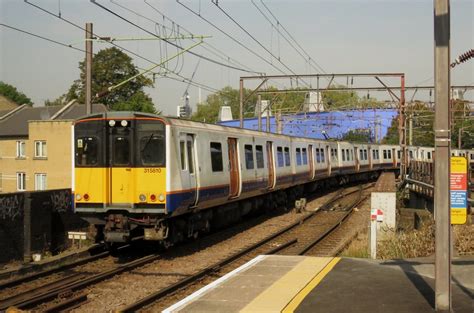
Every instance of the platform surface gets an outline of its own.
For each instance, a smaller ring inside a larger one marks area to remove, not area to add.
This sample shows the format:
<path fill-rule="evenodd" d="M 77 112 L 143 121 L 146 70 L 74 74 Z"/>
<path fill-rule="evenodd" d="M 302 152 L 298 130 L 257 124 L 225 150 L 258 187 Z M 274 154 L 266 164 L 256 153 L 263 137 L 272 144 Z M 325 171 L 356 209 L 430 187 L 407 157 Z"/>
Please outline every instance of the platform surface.
<path fill-rule="evenodd" d="M 434 312 L 434 259 L 426 258 L 403 260 L 375 261 L 365 259 L 304 257 L 298 256 L 275 256 L 261 255 L 221 278 L 208 285 L 163 311 L 167 313 L 178 312 L 294 312 L 302 313 L 317 312 Z M 474 257 L 455 258 L 452 265 L 453 283 L 453 306 L 454 312 L 474 313 Z"/>

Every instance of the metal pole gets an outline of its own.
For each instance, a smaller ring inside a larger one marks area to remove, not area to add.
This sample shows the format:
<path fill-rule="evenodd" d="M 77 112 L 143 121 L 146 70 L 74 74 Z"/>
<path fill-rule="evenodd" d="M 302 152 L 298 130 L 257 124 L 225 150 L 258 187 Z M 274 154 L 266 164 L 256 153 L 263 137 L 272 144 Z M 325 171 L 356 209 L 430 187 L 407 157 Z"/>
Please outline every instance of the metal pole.
<path fill-rule="evenodd" d="M 458 149 L 461 149 L 461 145 L 462 143 L 461 139 L 463 128 L 460 127 L 459 129 L 458 138 Z"/>
<path fill-rule="evenodd" d="M 258 131 L 261 131 L 262 129 L 262 118 L 261 101 L 261 96 L 259 93 L 257 103 L 258 125 Z"/>
<path fill-rule="evenodd" d="M 413 146 L 413 114 L 412 112 L 409 116 L 409 145 L 412 146 Z"/>
<path fill-rule="evenodd" d="M 244 92 L 243 88 L 244 84 L 242 77 L 240 80 L 240 101 L 239 114 L 240 124 L 240 128 L 242 128 L 244 127 L 243 112 L 243 102 Z"/>
<path fill-rule="evenodd" d="M 403 179 L 406 175 L 406 170 L 407 166 L 406 161 L 407 157 L 406 156 L 406 131 L 405 108 L 405 77 L 402 73 L 401 78 L 400 103 L 400 116 L 399 120 L 400 134 L 401 158 L 401 167 L 400 172 Z"/>
<path fill-rule="evenodd" d="M 85 45 L 86 55 L 86 69 L 85 94 L 86 114 L 88 115 L 92 113 L 92 100 L 91 102 L 92 94 L 92 86 L 91 88 L 92 80 L 92 57 L 93 53 L 92 49 L 93 23 L 86 23 L 86 41 Z"/>
<path fill-rule="evenodd" d="M 436 230 L 435 235 L 435 250 L 436 254 L 435 267 L 435 303 L 437 312 L 451 312 L 451 247 L 450 204 L 450 186 L 449 182 L 450 166 L 450 97 L 450 7 L 449 0 L 434 0 L 434 34 L 435 46 L 434 57 L 435 89 L 435 156 L 436 154 L 434 185 L 434 205 Z"/>
<path fill-rule="evenodd" d="M 271 102 L 269 102 L 267 103 L 266 112 L 266 132 L 270 132 L 271 128 L 270 127 L 270 120 L 271 106 Z"/>

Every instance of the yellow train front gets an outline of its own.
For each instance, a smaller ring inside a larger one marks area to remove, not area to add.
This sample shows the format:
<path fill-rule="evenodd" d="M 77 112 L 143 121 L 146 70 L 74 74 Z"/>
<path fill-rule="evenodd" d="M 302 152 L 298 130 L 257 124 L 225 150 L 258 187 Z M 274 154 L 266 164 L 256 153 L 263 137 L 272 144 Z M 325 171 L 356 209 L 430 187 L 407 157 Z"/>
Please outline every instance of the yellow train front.
<path fill-rule="evenodd" d="M 98 239 L 103 239 L 107 242 L 126 242 L 135 237 L 143 236 L 143 226 L 155 225 L 166 213 L 166 122 L 158 116 L 127 112 L 113 112 L 92 115 L 76 121 L 74 127 L 74 162 L 73 187 L 75 202 L 75 211 L 84 219 L 97 226 L 98 234 Z"/>

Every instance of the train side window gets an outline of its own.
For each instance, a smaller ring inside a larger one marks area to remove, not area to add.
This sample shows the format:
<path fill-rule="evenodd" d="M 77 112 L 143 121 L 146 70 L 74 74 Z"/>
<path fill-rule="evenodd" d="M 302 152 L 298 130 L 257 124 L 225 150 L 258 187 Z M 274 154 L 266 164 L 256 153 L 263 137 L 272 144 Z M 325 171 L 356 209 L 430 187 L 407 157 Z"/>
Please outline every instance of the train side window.
<path fill-rule="evenodd" d="M 345 155 L 345 151 L 346 150 L 342 149 L 342 161 L 345 161 L 346 160 Z"/>
<path fill-rule="evenodd" d="M 392 150 L 387 150 L 387 154 L 389 160 L 390 159 L 392 158 L 391 151 Z"/>
<path fill-rule="evenodd" d="M 413 151 L 409 151 L 409 156 L 412 160 L 413 156 Z"/>
<path fill-rule="evenodd" d="M 365 159 L 363 157 L 363 151 L 361 148 L 359 151 L 359 159 L 361 160 Z"/>
<path fill-rule="evenodd" d="M 375 161 L 376 157 L 376 150 L 372 150 L 372 157 Z"/>
<path fill-rule="evenodd" d="M 296 162 L 298 166 L 302 165 L 301 150 L 300 148 L 296 148 Z"/>
<path fill-rule="evenodd" d="M 383 158 L 386 159 L 387 159 L 387 150 L 383 150 Z"/>
<path fill-rule="evenodd" d="M 290 159 L 290 155 L 289 148 L 287 147 L 284 148 L 285 156 L 285 166 L 290 166 L 291 162 Z"/>
<path fill-rule="evenodd" d="M 377 159 L 380 159 L 380 155 L 379 150 L 376 151 Z"/>
<path fill-rule="evenodd" d="M 421 151 L 421 159 L 424 159 L 424 151 Z"/>
<path fill-rule="evenodd" d="M 222 172 L 223 170 L 222 148 L 222 147 L 221 143 L 215 142 L 211 142 L 210 145 L 211 160 L 212 170 L 214 172 Z"/>
<path fill-rule="evenodd" d="M 368 156 L 367 149 L 364 149 L 364 159 L 367 160 L 368 160 Z"/>
<path fill-rule="evenodd" d="M 253 146 L 251 145 L 244 145 L 245 157 L 246 169 L 254 169 L 253 149 Z"/>
<path fill-rule="evenodd" d="M 180 140 L 180 154 L 181 166 L 181 170 L 186 170 L 186 166 L 185 151 L 185 142 L 184 140 Z"/>
<path fill-rule="evenodd" d="M 325 161 L 325 154 L 324 149 L 321 149 L 321 162 L 324 163 Z"/>
<path fill-rule="evenodd" d="M 347 156 L 349 156 L 349 150 L 350 152 L 350 160 L 354 160 L 354 155 L 353 150 L 346 149 Z"/>
<path fill-rule="evenodd" d="M 471 153 L 470 155 L 470 159 L 473 160 L 474 160 L 474 154 Z"/>
<path fill-rule="evenodd" d="M 302 148 L 302 161 L 303 165 L 307 165 L 308 163 L 307 153 L 307 149 L 306 148 Z"/>
<path fill-rule="evenodd" d="M 316 159 L 317 163 L 321 163 L 320 149 L 318 148 L 316 148 Z"/>
<path fill-rule="evenodd" d="M 430 161 L 431 157 L 431 152 L 427 152 L 427 157 Z"/>
<path fill-rule="evenodd" d="M 263 146 L 259 145 L 256 145 L 255 148 L 256 152 L 256 156 L 257 168 L 264 168 L 264 161 Z"/>
<path fill-rule="evenodd" d="M 283 152 L 283 148 L 281 147 L 277 147 L 277 155 L 278 167 L 283 167 L 284 165 Z"/>

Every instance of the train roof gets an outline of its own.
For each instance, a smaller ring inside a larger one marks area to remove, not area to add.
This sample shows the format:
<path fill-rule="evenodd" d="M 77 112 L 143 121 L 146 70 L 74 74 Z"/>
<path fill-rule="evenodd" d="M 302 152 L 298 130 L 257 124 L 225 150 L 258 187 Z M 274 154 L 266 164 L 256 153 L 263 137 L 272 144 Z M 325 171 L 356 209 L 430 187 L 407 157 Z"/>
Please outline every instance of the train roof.
<path fill-rule="evenodd" d="M 329 141 L 321 139 L 317 139 L 306 137 L 302 137 L 272 133 L 270 133 L 255 130 L 243 129 L 239 127 L 227 126 L 195 121 L 174 117 L 169 117 L 148 113 L 128 111 L 108 111 L 110 112 L 94 113 L 77 119 L 76 122 L 80 120 L 95 119 L 123 119 L 146 118 L 155 118 L 163 120 L 166 124 L 201 129 L 206 129 L 216 131 L 225 131 L 237 134 L 245 134 L 251 136 L 262 136 L 266 137 L 270 136 L 280 138 L 295 138 L 302 139 L 309 142 L 315 142 L 344 143 L 360 145 L 376 145 L 372 143 L 353 143 L 346 141 L 339 140 L 335 141 Z"/>

